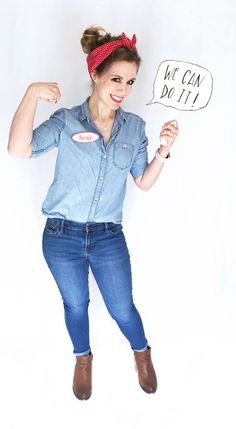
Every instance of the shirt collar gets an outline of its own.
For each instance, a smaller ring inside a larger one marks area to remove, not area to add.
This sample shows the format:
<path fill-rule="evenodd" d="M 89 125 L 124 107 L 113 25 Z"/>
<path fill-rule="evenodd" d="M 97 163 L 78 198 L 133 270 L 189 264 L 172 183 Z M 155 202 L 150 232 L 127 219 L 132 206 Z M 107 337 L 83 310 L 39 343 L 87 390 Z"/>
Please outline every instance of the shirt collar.
<path fill-rule="evenodd" d="M 78 117 L 79 120 L 82 121 L 86 119 L 87 119 L 89 123 L 91 120 L 91 118 L 88 107 L 88 104 L 89 96 L 85 101 L 80 107 L 81 107 Z M 117 123 L 122 123 L 126 121 L 128 116 L 126 112 L 121 108 L 119 106 L 119 108 L 116 112 L 116 119 Z"/>

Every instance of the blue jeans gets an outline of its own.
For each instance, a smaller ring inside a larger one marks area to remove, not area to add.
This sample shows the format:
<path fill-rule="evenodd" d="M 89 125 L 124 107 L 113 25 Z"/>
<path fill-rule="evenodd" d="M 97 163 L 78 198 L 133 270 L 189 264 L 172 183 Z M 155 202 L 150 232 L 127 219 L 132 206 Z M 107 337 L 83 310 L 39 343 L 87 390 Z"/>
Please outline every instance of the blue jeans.
<path fill-rule="evenodd" d="M 75 355 L 87 355 L 90 351 L 88 307 L 90 299 L 89 295 L 88 276 L 90 267 L 101 293 L 108 311 L 130 343 L 132 349 L 136 351 L 142 351 L 146 349 L 147 343 L 141 318 L 133 302 L 130 257 L 121 224 L 109 223 L 82 223 L 56 218 L 48 218 L 43 233 L 43 253 L 49 268 L 57 284 L 63 300 L 66 326 L 72 342 Z"/>

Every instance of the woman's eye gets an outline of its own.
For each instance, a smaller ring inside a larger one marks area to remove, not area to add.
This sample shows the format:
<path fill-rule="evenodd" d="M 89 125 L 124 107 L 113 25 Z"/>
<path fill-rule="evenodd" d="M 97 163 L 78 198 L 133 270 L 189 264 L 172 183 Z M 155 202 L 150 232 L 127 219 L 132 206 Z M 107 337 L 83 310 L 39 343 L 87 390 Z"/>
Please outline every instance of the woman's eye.
<path fill-rule="evenodd" d="M 119 83 L 120 82 L 120 78 L 116 77 L 115 77 L 111 79 L 113 80 L 112 81 Z"/>
<path fill-rule="evenodd" d="M 135 81 L 136 80 L 130 80 L 127 82 L 129 85 L 133 85 Z"/>

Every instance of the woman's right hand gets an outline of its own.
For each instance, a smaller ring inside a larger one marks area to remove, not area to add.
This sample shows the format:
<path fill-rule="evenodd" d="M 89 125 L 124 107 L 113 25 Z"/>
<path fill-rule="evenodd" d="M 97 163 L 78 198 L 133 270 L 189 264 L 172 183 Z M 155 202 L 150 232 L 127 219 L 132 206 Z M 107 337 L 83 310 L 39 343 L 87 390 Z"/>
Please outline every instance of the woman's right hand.
<path fill-rule="evenodd" d="M 57 103 L 61 96 L 61 95 L 58 83 L 54 82 L 36 82 L 30 84 L 27 90 L 28 93 L 33 96 L 37 99 L 41 99 L 47 101 L 51 103 Z"/>

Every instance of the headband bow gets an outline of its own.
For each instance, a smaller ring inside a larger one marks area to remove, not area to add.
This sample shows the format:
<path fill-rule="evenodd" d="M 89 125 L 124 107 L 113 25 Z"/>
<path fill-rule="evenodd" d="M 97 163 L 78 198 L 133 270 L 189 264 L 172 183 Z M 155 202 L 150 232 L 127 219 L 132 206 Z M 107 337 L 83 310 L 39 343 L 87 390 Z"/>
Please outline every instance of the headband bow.
<path fill-rule="evenodd" d="M 92 51 L 87 57 L 87 61 L 88 69 L 90 75 L 113 51 L 122 46 L 124 46 L 134 50 L 135 51 L 137 50 L 135 44 L 136 46 L 136 35 L 134 34 L 131 40 L 126 36 L 124 32 L 122 32 L 122 36 L 120 40 L 112 41 L 99 46 Z"/>

